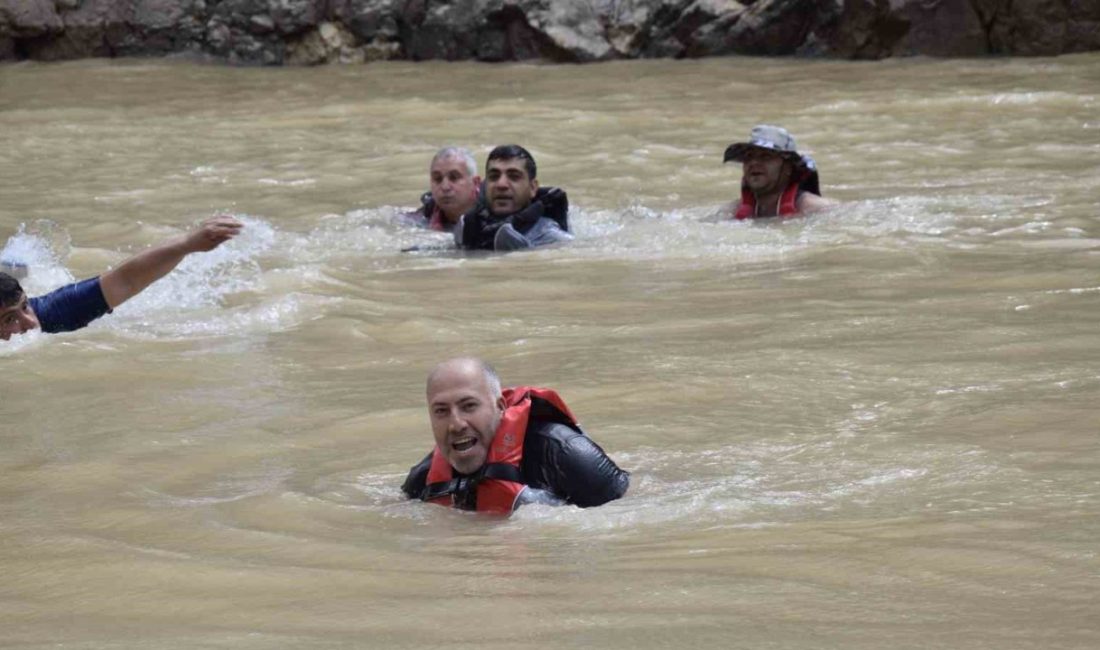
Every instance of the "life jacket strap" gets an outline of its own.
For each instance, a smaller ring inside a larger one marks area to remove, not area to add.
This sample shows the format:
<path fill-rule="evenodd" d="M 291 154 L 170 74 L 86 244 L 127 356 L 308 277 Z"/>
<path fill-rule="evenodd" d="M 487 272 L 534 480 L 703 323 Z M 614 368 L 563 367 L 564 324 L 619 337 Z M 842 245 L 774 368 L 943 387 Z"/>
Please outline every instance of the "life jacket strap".
<path fill-rule="evenodd" d="M 427 484 L 421 494 L 421 500 L 428 501 L 450 496 L 452 501 L 453 505 L 461 509 L 476 510 L 476 501 L 477 487 L 485 479 L 509 481 L 523 484 L 524 480 L 519 468 L 507 463 L 489 463 L 473 475 L 454 478 L 448 481 Z"/>
<path fill-rule="evenodd" d="M 518 467 L 507 463 L 490 463 L 485 466 L 482 471 L 482 478 L 500 480 L 518 483 L 525 483 L 521 472 Z"/>

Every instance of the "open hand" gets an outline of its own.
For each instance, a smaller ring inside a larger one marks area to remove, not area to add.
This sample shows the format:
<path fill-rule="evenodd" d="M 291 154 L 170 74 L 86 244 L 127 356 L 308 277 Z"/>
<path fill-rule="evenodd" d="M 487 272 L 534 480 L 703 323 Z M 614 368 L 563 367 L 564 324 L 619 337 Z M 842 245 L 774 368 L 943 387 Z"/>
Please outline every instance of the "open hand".
<path fill-rule="evenodd" d="M 229 215 L 218 215 L 205 220 L 187 236 L 188 248 L 194 252 L 203 252 L 212 250 L 237 235 L 244 226 L 241 222 Z"/>

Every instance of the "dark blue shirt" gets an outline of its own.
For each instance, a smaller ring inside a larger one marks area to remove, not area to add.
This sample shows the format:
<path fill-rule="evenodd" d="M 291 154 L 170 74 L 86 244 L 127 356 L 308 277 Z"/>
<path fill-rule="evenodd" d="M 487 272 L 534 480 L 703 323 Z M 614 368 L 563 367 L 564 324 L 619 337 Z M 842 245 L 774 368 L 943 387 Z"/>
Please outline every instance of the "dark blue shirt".
<path fill-rule="evenodd" d="M 28 304 L 36 316 L 43 332 L 54 333 L 73 331 L 85 327 L 94 320 L 111 311 L 105 299 L 100 286 L 99 278 L 95 277 L 76 283 L 64 286 L 46 295 L 28 299 Z"/>

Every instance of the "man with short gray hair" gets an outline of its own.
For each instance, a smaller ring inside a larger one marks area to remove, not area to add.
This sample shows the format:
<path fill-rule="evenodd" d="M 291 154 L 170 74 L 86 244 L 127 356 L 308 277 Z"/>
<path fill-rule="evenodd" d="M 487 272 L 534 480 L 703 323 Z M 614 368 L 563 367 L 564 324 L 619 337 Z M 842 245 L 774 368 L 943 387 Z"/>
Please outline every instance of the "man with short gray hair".
<path fill-rule="evenodd" d="M 451 232 L 462 215 L 471 210 L 477 205 L 480 195 L 481 178 L 478 174 L 477 162 L 471 152 L 461 147 L 448 146 L 441 149 L 433 156 L 429 168 L 430 191 L 421 196 L 422 207 L 413 214 L 420 219 L 423 225 L 429 229 Z"/>

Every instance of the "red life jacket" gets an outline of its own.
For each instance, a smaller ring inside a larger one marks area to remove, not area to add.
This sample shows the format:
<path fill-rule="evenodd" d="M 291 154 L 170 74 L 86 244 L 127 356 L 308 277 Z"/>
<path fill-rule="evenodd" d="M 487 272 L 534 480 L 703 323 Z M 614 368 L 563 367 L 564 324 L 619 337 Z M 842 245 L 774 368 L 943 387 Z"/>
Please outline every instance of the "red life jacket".
<path fill-rule="evenodd" d="M 520 467 L 522 461 L 524 444 L 534 401 L 540 408 L 549 407 L 558 413 L 556 419 L 563 419 L 576 426 L 576 419 L 554 390 L 531 387 L 504 388 L 505 409 L 489 450 L 485 465 L 476 473 L 470 476 L 455 478 L 452 467 L 438 447 L 434 449 L 422 499 L 437 504 L 497 514 L 510 514 L 517 504 L 517 498 L 525 488 Z M 467 500 L 470 490 L 474 490 L 474 505 Z"/>
<path fill-rule="evenodd" d="M 793 180 L 781 196 L 778 208 L 778 216 L 784 217 L 798 214 L 797 200 L 799 193 L 799 180 Z M 733 218 L 740 220 L 756 217 L 756 197 L 752 191 L 743 186 L 741 200 Z"/>

